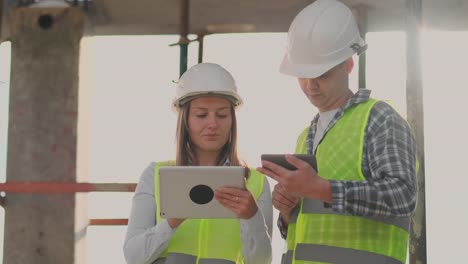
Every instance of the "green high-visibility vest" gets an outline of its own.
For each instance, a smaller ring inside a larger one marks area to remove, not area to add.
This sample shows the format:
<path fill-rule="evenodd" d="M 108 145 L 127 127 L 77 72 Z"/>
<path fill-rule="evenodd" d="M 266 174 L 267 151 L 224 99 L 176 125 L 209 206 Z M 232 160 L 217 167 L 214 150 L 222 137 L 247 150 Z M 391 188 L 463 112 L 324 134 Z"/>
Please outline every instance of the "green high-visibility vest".
<path fill-rule="evenodd" d="M 322 201 L 307 198 L 303 198 L 300 205 L 293 213 L 288 228 L 287 240 L 288 250 L 283 256 L 283 263 L 289 264 L 334 263 L 361 264 L 366 263 L 377 264 L 384 263 L 398 264 L 405 263 L 406 259 L 409 230 L 409 217 L 388 218 L 378 217 L 361 217 L 335 212 L 330 208 L 326 207 Z M 328 180 L 361 181 L 365 180 L 362 171 L 362 162 L 365 133 L 370 112 L 377 100 L 371 99 L 365 102 L 349 108 L 340 119 L 326 134 L 317 148 L 316 154 L 318 171 L 320 176 Z M 296 153 L 302 154 L 307 153 L 307 135 L 310 128 L 306 128 L 299 137 L 296 148 Z"/>
<path fill-rule="evenodd" d="M 186 219 L 176 230 L 169 242 L 168 246 L 155 263 L 175 264 L 243 264 L 242 248 L 240 236 L 240 224 L 238 219 Z M 264 180 L 264 176 L 255 170 L 250 168 L 250 175 L 247 181 L 247 188 L 252 194 L 255 199 L 259 198 L 263 190 Z M 155 169 L 155 197 L 157 208 L 156 217 L 157 223 L 161 223 L 159 196 L 159 167 L 164 166 L 175 166 L 173 161 L 157 162 Z"/>

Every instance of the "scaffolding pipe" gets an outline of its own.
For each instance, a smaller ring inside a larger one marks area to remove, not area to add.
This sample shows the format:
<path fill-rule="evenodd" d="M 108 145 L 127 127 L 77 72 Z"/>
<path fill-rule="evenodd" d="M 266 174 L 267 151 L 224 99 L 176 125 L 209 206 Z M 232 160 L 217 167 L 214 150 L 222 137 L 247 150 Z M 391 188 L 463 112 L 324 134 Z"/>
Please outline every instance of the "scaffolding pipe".
<path fill-rule="evenodd" d="M 92 226 L 109 226 L 124 225 L 128 225 L 128 219 L 124 219 L 119 218 L 115 219 L 90 219 L 89 221 L 89 225 Z"/>
<path fill-rule="evenodd" d="M 180 23 L 179 27 L 180 35 L 179 43 L 180 47 L 180 57 L 179 72 L 179 76 L 183 76 L 181 75 L 187 70 L 188 52 L 188 47 L 189 41 L 187 35 L 188 37 L 189 27 L 189 0 L 180 0 Z"/>
<path fill-rule="evenodd" d="M 366 41 L 366 37 L 368 30 L 367 9 L 365 6 L 361 6 L 356 8 L 356 11 L 358 15 L 358 24 L 361 35 L 361 36 L 365 42 Z M 358 68 L 358 88 L 366 88 L 367 84 L 366 83 L 366 52 L 363 52 L 358 58 L 359 67 Z"/>
<path fill-rule="evenodd" d="M 131 183 L 71 183 L 49 182 L 9 182 L 5 183 L 0 183 L 0 192 L 13 193 L 40 193 L 44 194 L 57 193 L 65 193 L 88 192 L 134 192 L 137 184 Z"/>
<path fill-rule="evenodd" d="M 407 46 L 406 50 L 407 66 L 406 94 L 407 102 L 407 119 L 415 134 L 418 155 L 419 167 L 417 174 L 417 183 L 418 189 L 416 210 L 411 220 L 410 233 L 410 264 L 427 264 L 426 234 L 426 220 L 425 197 L 425 174 L 424 131 L 423 94 L 421 66 L 420 43 L 420 30 L 422 23 L 422 0 L 407 0 L 406 5 L 407 5 L 406 34 Z"/>
<path fill-rule="evenodd" d="M 204 39 L 205 35 L 203 34 L 198 34 L 198 35 L 197 39 L 199 43 L 198 50 L 198 63 L 202 63 L 203 61 L 203 55 L 204 43 Z"/>

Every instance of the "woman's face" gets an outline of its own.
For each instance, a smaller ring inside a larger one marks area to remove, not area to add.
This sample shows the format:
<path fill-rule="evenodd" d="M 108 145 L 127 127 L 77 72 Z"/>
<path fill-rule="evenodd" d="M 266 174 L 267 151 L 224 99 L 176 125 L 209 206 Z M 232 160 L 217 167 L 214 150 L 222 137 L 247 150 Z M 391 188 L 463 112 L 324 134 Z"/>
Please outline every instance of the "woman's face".
<path fill-rule="evenodd" d="M 232 124 L 231 107 L 231 102 L 227 99 L 221 97 L 211 96 L 205 96 L 194 99 L 190 102 L 190 109 L 188 119 L 188 123 L 190 139 L 197 149 L 198 151 L 209 152 L 218 152 L 230 138 Z"/>

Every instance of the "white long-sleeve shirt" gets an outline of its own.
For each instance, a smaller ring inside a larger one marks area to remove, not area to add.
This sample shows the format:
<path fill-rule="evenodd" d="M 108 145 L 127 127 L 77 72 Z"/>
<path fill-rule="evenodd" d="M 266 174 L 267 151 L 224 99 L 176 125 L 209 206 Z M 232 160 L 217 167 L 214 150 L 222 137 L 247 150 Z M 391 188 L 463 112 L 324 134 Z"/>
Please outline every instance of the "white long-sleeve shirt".
<path fill-rule="evenodd" d="M 156 206 L 154 194 L 154 173 L 156 163 L 152 162 L 144 171 L 137 186 L 132 203 L 132 207 L 123 249 L 127 263 L 132 264 L 149 264 L 154 262 L 167 247 L 170 240 L 176 229 L 172 229 L 164 218 L 160 223 L 156 223 Z M 262 264 L 271 263 L 271 258 L 272 212 L 271 195 L 268 181 L 265 178 L 264 187 L 262 194 L 257 201 L 258 209 L 256 214 L 250 219 L 240 219 L 240 236 L 242 244 L 242 251 L 245 264 Z"/>

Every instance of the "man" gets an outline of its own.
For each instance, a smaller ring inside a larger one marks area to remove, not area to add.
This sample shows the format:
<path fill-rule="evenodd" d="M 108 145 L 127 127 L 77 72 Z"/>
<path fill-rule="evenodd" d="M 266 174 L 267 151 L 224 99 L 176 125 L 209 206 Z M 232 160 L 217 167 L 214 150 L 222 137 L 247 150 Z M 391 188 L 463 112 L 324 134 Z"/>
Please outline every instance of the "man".
<path fill-rule="evenodd" d="M 414 138 L 406 121 L 387 103 L 370 98 L 370 90 L 361 89 L 355 94 L 350 90 L 348 77 L 354 66 L 353 55 L 362 53 L 367 47 L 360 35 L 351 10 L 342 3 L 334 0 L 317 0 L 305 8 L 296 17 L 289 28 L 287 52 L 280 67 L 280 72 L 298 78 L 299 85 L 310 101 L 319 111 L 311 123 L 297 139 L 296 153 L 316 154 L 318 172 L 305 162 L 288 154 L 287 161 L 298 169 L 293 171 L 264 160 L 259 171 L 278 181 L 273 192 L 273 204 L 280 212 L 278 223 L 282 236 L 286 239 L 288 250 L 283 256 L 282 263 L 372 263 L 405 263 L 408 241 L 409 222 L 416 203 L 416 150 Z"/>

